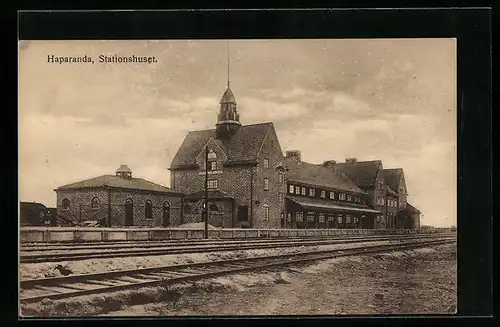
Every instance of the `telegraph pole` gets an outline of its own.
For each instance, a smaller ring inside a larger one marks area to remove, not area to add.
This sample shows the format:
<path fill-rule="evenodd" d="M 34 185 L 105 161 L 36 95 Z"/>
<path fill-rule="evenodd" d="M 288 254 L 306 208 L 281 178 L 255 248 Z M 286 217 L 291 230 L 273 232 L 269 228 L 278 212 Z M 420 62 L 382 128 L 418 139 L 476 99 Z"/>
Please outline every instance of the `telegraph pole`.
<path fill-rule="evenodd" d="M 205 150 L 205 197 L 204 206 L 205 222 L 204 226 L 205 228 L 204 235 L 205 239 L 208 239 L 208 219 L 209 215 L 208 214 L 208 181 L 208 156 L 209 152 L 208 149 L 208 145 Z"/>

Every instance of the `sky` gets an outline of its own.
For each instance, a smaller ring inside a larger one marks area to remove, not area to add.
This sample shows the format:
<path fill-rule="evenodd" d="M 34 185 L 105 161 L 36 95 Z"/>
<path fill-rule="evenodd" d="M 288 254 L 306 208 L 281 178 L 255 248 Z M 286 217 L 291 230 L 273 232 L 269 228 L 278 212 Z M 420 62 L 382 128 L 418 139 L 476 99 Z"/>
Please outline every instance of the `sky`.
<path fill-rule="evenodd" d="M 301 149 L 303 162 L 319 163 L 331 159 L 341 162 L 352 156 L 360 161 L 381 159 L 385 168 L 403 168 L 411 203 L 422 211 L 421 224 L 440 226 L 456 225 L 456 39 L 339 39 L 283 40 L 252 40 L 70 41 L 20 41 L 19 46 L 19 201 L 35 201 L 54 207 L 56 200 L 55 187 L 106 174 L 113 174 L 120 165 L 127 163 L 134 175 L 170 187 L 169 165 L 188 131 L 214 128 L 221 98 L 227 84 L 229 47 L 231 88 L 235 96 L 242 124 L 273 122 L 283 151 Z M 155 63 L 98 63 L 99 54 L 124 56 L 155 56 Z M 48 63 L 47 56 L 91 56 L 95 63 Z"/>

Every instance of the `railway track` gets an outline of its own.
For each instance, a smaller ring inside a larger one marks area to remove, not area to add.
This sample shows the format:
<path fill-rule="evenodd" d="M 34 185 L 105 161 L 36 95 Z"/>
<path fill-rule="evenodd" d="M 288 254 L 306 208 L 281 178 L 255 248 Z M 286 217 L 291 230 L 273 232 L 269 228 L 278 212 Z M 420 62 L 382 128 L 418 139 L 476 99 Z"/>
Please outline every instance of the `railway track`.
<path fill-rule="evenodd" d="M 239 241 L 199 242 L 194 243 L 190 242 L 181 243 L 177 242 L 173 243 L 153 244 L 125 244 L 121 246 L 106 246 L 100 245 L 79 247 L 63 249 L 63 252 L 50 252 L 53 251 L 61 251 L 61 248 L 48 247 L 35 253 L 21 249 L 20 254 L 20 263 L 54 262 L 121 257 L 153 255 L 182 254 L 200 252 L 209 252 L 243 250 L 277 248 L 304 246 L 312 246 L 336 244 L 398 240 L 409 240 L 414 239 L 435 238 L 435 235 L 414 235 L 401 237 L 400 235 L 389 236 L 361 237 L 356 237 L 321 239 L 263 240 Z M 450 236 L 453 234 L 444 234 L 440 237 Z M 82 252 L 76 252 L 80 250 L 85 250 Z"/>
<path fill-rule="evenodd" d="M 290 254 L 257 257 L 241 259 L 235 259 L 147 268 L 99 273 L 40 279 L 26 280 L 20 282 L 20 303 L 31 303 L 40 301 L 46 298 L 54 300 L 92 294 L 105 293 L 137 288 L 163 285 L 164 286 L 230 274 L 270 269 L 296 264 L 295 265 L 324 259 L 411 249 L 457 242 L 455 237 L 445 237 L 445 238 L 410 241 L 395 244 L 354 247 L 340 250 L 313 251 Z"/>

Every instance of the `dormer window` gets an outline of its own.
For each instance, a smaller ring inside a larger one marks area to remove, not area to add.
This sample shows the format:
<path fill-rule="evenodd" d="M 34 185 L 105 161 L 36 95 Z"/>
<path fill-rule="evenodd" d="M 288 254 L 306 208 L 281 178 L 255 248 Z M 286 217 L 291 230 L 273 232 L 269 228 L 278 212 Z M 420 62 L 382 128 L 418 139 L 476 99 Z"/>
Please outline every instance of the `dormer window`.
<path fill-rule="evenodd" d="M 309 188 L 309 196 L 315 196 L 315 189 L 311 188 L 310 190 Z"/>
<path fill-rule="evenodd" d="M 269 168 L 269 158 L 268 160 L 267 158 L 263 160 L 264 169 L 265 167 L 266 169 Z"/>
<path fill-rule="evenodd" d="M 305 196 L 306 194 L 306 188 L 304 187 L 302 187 L 302 195 Z"/>
<path fill-rule="evenodd" d="M 325 190 L 321 190 L 320 196 L 321 198 L 325 198 L 326 196 L 326 191 Z"/>
<path fill-rule="evenodd" d="M 289 193 L 293 194 L 294 192 L 294 185 L 289 185 Z"/>
<path fill-rule="evenodd" d="M 330 192 L 330 199 L 334 199 L 335 197 L 335 193 L 334 192 Z"/>
<path fill-rule="evenodd" d="M 216 161 L 213 161 L 209 162 L 209 168 L 211 171 L 215 171 L 217 168 L 217 163 Z"/>

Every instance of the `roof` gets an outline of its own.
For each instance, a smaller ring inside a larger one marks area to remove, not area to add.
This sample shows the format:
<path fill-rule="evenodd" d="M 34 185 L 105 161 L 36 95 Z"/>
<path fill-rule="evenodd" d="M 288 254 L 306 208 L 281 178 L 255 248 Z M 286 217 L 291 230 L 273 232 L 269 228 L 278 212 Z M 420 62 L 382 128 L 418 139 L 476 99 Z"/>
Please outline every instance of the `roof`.
<path fill-rule="evenodd" d="M 336 212 L 341 211 L 349 211 L 369 213 L 381 213 L 378 211 L 373 209 L 366 205 L 340 203 L 332 201 L 304 197 L 287 195 L 287 199 L 288 199 L 303 207 L 305 209 L 321 209 L 327 211 L 332 211 Z"/>
<path fill-rule="evenodd" d="M 361 161 L 350 163 L 336 163 L 336 169 L 341 172 L 347 175 L 357 186 L 362 187 L 367 187 L 375 185 L 377 173 L 381 164 L 381 160 L 376 160 L 372 161 Z"/>
<path fill-rule="evenodd" d="M 148 191 L 170 193 L 181 193 L 170 188 L 151 182 L 141 178 L 124 178 L 119 176 L 109 175 L 103 175 L 97 177 L 66 185 L 58 187 L 57 190 L 73 189 L 92 188 L 104 187 L 107 186 L 116 188 L 131 189 Z"/>
<path fill-rule="evenodd" d="M 236 104 L 236 101 L 233 93 L 229 86 L 228 84 L 228 86 L 220 101 L 220 104 L 225 103 L 232 103 Z"/>
<path fill-rule="evenodd" d="M 399 182 L 400 178 L 403 173 L 403 169 L 401 168 L 395 168 L 393 169 L 384 169 L 384 176 L 386 184 L 390 186 L 393 190 L 398 190 L 399 186 Z"/>
<path fill-rule="evenodd" d="M 407 208 L 403 209 L 409 212 L 416 213 L 420 214 L 421 213 L 420 210 L 419 210 L 409 203 L 407 203 L 406 207 Z"/>
<path fill-rule="evenodd" d="M 285 164 L 288 170 L 286 178 L 289 181 L 313 185 L 358 193 L 366 193 L 353 183 L 348 177 L 341 173 L 336 172 L 331 168 L 326 167 L 301 161 L 300 162 L 294 158 L 288 157 L 290 158 L 285 158 Z"/>
<path fill-rule="evenodd" d="M 216 138 L 216 130 L 214 129 L 189 132 L 178 150 L 171 164 L 171 169 L 180 168 L 184 166 L 196 164 L 196 159 L 198 155 L 204 148 L 208 141 L 211 139 L 221 147 L 227 156 L 227 161 L 251 161 L 256 160 L 259 151 L 269 129 L 274 128 L 271 122 L 241 126 L 228 140 L 220 140 Z"/>
<path fill-rule="evenodd" d="M 234 198 L 227 194 L 219 190 L 210 190 L 206 193 L 208 193 L 208 197 L 211 199 L 234 199 Z M 204 198 L 205 194 L 205 192 L 206 191 L 203 190 L 190 194 L 185 197 L 186 200 L 192 199 L 196 199 L 196 200 Z"/>
<path fill-rule="evenodd" d="M 121 165 L 117 170 L 116 172 L 130 172 L 130 173 L 132 172 L 130 168 L 126 165 Z"/>
<path fill-rule="evenodd" d="M 20 209 L 23 210 L 47 210 L 47 207 L 44 205 L 40 203 L 34 202 L 20 202 Z"/>
<path fill-rule="evenodd" d="M 388 185 L 387 186 L 387 194 L 393 195 L 394 196 L 398 196 L 398 193 L 395 191 Z"/>

